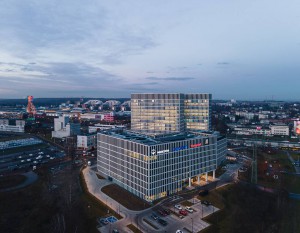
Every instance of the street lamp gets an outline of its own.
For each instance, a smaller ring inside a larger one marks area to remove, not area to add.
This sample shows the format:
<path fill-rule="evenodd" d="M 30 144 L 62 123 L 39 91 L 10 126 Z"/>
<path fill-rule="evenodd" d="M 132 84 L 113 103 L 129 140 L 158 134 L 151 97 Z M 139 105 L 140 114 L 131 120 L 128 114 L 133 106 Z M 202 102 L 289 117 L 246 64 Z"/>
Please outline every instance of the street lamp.
<path fill-rule="evenodd" d="M 191 218 L 192 222 L 192 233 L 193 233 L 193 218 Z"/>
<path fill-rule="evenodd" d="M 138 219 L 138 214 L 136 214 L 137 229 L 139 230 Z"/>

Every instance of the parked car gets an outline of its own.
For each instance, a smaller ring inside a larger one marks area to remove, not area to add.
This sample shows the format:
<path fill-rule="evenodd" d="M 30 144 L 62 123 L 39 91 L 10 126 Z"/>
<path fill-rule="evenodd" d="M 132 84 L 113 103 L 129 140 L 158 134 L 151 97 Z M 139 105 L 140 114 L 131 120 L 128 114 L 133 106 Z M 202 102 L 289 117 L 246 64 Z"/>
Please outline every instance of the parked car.
<path fill-rule="evenodd" d="M 152 219 L 157 220 L 159 217 L 154 213 L 152 213 L 151 218 L 154 218 Z"/>
<path fill-rule="evenodd" d="M 211 203 L 205 200 L 201 200 L 201 204 L 203 204 L 207 206 L 211 205 Z"/>
<path fill-rule="evenodd" d="M 161 216 L 166 216 L 167 214 L 163 211 L 161 209 L 157 211 Z"/>
<path fill-rule="evenodd" d="M 168 222 L 162 219 L 158 219 L 158 221 L 161 225 L 165 226 L 169 223 Z"/>
<path fill-rule="evenodd" d="M 113 229 L 112 233 L 118 233 L 120 232 L 116 229 Z"/>
<path fill-rule="evenodd" d="M 189 213 L 193 213 L 193 209 L 191 207 L 187 206 L 186 205 L 185 210 L 189 212 Z"/>
<path fill-rule="evenodd" d="M 162 211 L 163 211 L 168 215 L 170 215 L 170 210 L 168 209 L 162 209 Z"/>
<path fill-rule="evenodd" d="M 100 223 L 107 225 L 109 222 L 106 220 L 108 219 L 102 218 L 100 219 Z"/>
<path fill-rule="evenodd" d="M 183 233 L 183 231 L 179 230 L 177 230 L 176 233 Z"/>
<path fill-rule="evenodd" d="M 175 207 L 176 209 L 181 210 L 182 210 L 182 207 L 180 205 L 176 204 Z"/>
<path fill-rule="evenodd" d="M 186 210 L 181 210 L 180 209 L 179 214 L 186 216 L 188 213 Z"/>

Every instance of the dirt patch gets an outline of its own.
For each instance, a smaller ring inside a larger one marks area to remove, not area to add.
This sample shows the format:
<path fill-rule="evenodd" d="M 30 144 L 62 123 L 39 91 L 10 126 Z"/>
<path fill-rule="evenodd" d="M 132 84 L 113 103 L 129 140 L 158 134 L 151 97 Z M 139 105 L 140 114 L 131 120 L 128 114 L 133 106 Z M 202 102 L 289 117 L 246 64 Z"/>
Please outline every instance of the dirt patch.
<path fill-rule="evenodd" d="M 138 197 L 134 195 L 128 191 L 122 188 L 115 184 L 111 184 L 102 188 L 102 190 L 105 194 L 109 196 L 122 205 L 131 210 L 136 210 L 136 211 L 145 209 L 150 207 L 150 205 L 149 204 Z"/>

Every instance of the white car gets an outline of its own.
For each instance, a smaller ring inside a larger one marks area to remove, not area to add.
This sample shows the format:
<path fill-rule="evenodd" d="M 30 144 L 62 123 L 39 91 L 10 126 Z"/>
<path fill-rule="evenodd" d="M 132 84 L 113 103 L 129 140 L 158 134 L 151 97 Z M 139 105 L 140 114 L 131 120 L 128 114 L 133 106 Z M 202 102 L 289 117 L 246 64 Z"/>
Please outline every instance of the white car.
<path fill-rule="evenodd" d="M 50 158 L 50 155 L 46 155 L 47 158 Z"/>
<path fill-rule="evenodd" d="M 193 213 L 193 209 L 192 208 L 187 206 L 186 208 L 185 206 L 185 211 L 186 209 L 189 213 Z"/>
<path fill-rule="evenodd" d="M 55 157 L 50 157 L 50 160 L 53 160 L 54 158 Z"/>
<path fill-rule="evenodd" d="M 27 159 L 28 162 L 32 161 L 30 160 L 32 159 Z"/>
<path fill-rule="evenodd" d="M 177 204 L 178 205 L 173 206 L 177 209 L 180 210 L 182 210 L 182 207 L 181 206 Z"/>
<path fill-rule="evenodd" d="M 177 230 L 176 233 L 183 233 L 183 231 L 179 230 Z"/>
<path fill-rule="evenodd" d="M 25 160 L 21 160 L 21 163 L 25 162 Z"/>

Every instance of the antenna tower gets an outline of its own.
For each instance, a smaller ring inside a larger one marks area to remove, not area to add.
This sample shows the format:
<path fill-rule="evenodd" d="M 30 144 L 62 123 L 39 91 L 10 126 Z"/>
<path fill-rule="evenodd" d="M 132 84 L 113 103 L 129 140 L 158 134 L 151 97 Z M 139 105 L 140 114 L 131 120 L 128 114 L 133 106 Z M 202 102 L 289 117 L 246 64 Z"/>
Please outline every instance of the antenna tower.
<path fill-rule="evenodd" d="M 26 110 L 29 115 L 34 116 L 36 113 L 36 109 L 33 103 L 33 96 L 29 96 L 27 97 L 28 101 L 28 104 Z"/>

